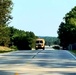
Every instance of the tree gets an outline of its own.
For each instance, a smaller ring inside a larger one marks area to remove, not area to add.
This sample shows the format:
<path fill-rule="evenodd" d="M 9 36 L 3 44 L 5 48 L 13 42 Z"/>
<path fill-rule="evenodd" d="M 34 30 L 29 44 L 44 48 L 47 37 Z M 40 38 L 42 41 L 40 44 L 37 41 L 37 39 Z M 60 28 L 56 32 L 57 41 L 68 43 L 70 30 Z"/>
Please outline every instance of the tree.
<path fill-rule="evenodd" d="M 11 0 L 0 0 L 0 25 L 4 26 L 3 25 L 5 26 L 6 25 L 10 22 L 10 18 L 11 20 L 12 18 L 10 14 L 12 9 L 13 4 Z"/>
<path fill-rule="evenodd" d="M 76 6 L 68 13 L 67 13 L 63 19 L 64 19 L 64 22 L 61 22 L 61 23 L 58 30 L 58 37 L 60 40 L 60 45 L 64 47 L 65 48 L 70 44 L 76 43 Z"/>
<path fill-rule="evenodd" d="M 7 46 L 8 45 L 10 41 L 9 34 L 8 24 L 9 24 L 12 18 L 11 14 L 10 16 L 13 4 L 11 0 L 0 0 L 0 45 Z"/>
<path fill-rule="evenodd" d="M 20 50 L 28 50 L 32 49 L 35 45 L 36 36 L 35 35 L 33 32 L 26 32 L 22 30 L 17 29 L 13 27 L 9 27 L 10 33 L 10 40 L 11 38 L 10 46 L 13 46 L 11 45 L 15 46 Z"/>
<path fill-rule="evenodd" d="M 33 32 L 26 32 L 26 36 L 30 45 L 28 45 L 32 48 L 36 47 L 35 46 L 35 44 L 36 38 L 37 38 Z"/>

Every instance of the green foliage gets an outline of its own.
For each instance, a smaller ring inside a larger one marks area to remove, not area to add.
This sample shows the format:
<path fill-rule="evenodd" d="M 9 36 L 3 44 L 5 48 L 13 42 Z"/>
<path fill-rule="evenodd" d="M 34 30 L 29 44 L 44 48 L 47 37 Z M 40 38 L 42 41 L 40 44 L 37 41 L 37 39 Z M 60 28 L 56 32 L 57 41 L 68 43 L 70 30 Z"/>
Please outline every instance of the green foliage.
<path fill-rule="evenodd" d="M 74 25 L 76 25 L 76 5 L 70 12 L 66 14 L 64 18 L 66 23 Z"/>
<path fill-rule="evenodd" d="M 58 37 L 60 40 L 60 45 L 64 47 L 65 48 L 70 44 L 76 43 L 76 7 L 74 7 L 70 12 L 65 15 L 64 20 L 66 22 L 61 22 L 61 23 L 58 30 Z"/>
<path fill-rule="evenodd" d="M 3 46 L 8 46 L 8 45 L 10 42 L 9 31 L 8 27 L 1 27 L 0 30 L 0 45 Z"/>
<path fill-rule="evenodd" d="M 76 50 L 70 50 L 70 52 L 72 52 L 76 57 Z"/>
<path fill-rule="evenodd" d="M 17 50 L 19 49 L 16 48 L 18 47 L 13 45 L 9 47 L 12 49 Z"/>
<path fill-rule="evenodd" d="M 26 36 L 28 41 L 30 45 L 28 45 L 32 48 L 36 47 L 35 46 L 36 37 L 34 33 L 32 32 L 26 32 Z"/>
<path fill-rule="evenodd" d="M 30 49 L 34 48 L 35 45 L 35 41 L 36 37 L 34 33 L 32 32 L 26 32 L 22 30 L 17 29 L 13 27 L 9 27 L 10 33 L 10 40 L 11 38 L 10 46 L 13 46 L 11 45 L 15 46 L 20 50 L 30 50 Z"/>
<path fill-rule="evenodd" d="M 10 41 L 9 32 L 9 31 L 8 27 L 7 27 L 10 22 L 10 21 L 12 18 L 10 14 L 11 14 L 11 12 L 13 4 L 11 0 L 0 0 L 0 45 L 4 46 L 8 46 Z"/>
<path fill-rule="evenodd" d="M 45 39 L 45 44 L 51 46 L 49 45 L 54 45 L 55 44 L 59 45 L 59 43 L 60 43 L 58 38 L 56 37 L 43 36 L 39 36 L 39 38 L 41 38 Z"/>
<path fill-rule="evenodd" d="M 13 4 L 11 0 L 0 0 L 0 25 L 2 25 L 2 26 L 7 24 L 11 21 L 9 20 L 12 19 L 11 15 L 10 15 L 12 8 Z"/>

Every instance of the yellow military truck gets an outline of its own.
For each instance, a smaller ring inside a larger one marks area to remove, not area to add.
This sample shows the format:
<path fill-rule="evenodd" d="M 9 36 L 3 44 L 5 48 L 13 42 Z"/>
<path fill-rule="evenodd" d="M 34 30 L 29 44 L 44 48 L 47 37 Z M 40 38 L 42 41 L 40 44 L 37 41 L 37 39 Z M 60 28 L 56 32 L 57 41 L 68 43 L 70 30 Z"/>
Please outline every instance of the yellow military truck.
<path fill-rule="evenodd" d="M 37 50 L 38 49 L 43 49 L 44 51 L 45 47 L 45 40 L 40 38 L 36 39 L 35 49 Z"/>

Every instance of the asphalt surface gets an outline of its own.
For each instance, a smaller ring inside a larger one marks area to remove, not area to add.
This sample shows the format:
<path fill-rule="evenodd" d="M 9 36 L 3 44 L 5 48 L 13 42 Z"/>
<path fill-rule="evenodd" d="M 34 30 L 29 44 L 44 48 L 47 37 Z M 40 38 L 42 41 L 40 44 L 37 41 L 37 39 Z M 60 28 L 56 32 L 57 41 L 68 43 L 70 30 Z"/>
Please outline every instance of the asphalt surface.
<path fill-rule="evenodd" d="M 64 50 L 30 50 L 26 51 L 28 50 L 24 50 L 20 51 L 12 52 L 1 54 L 0 55 L 0 75 L 76 75 L 76 57 L 68 51 Z"/>

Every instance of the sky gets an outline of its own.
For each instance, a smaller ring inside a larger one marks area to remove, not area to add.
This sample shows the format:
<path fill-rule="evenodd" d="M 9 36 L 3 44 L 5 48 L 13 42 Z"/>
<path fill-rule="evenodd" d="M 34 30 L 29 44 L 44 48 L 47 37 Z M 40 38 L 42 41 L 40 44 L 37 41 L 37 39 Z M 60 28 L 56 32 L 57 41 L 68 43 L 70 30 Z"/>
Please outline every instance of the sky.
<path fill-rule="evenodd" d="M 10 26 L 14 26 L 12 27 L 16 28 L 20 30 L 29 31 L 35 32 L 33 33 L 37 36 L 51 36 L 56 37 L 58 36 L 57 32 L 60 24 L 63 20 L 63 17 L 65 17 L 65 14 L 69 12 L 70 10 L 71 12 L 72 7 L 73 9 L 75 5 L 76 7 L 76 0 L 12 0 L 14 4 L 12 12 L 13 19 L 10 24 Z"/>

